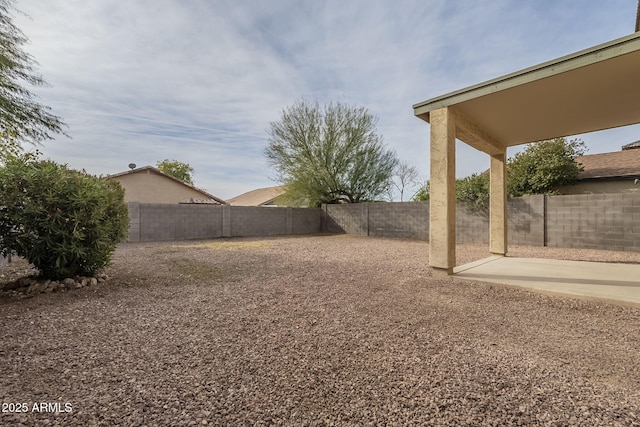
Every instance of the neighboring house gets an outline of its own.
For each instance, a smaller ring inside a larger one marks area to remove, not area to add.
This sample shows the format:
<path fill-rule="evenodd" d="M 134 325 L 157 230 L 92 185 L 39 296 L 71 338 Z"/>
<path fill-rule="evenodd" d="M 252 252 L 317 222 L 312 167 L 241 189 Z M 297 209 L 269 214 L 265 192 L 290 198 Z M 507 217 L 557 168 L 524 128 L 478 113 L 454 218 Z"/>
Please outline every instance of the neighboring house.
<path fill-rule="evenodd" d="M 284 195 L 286 191 L 286 186 L 276 186 L 257 189 L 244 193 L 228 200 L 226 202 L 233 206 L 286 206 L 286 203 L 284 199 Z"/>
<path fill-rule="evenodd" d="M 578 177 L 578 181 L 575 185 L 560 187 L 559 194 L 587 194 L 633 192 L 640 192 L 640 140 L 623 146 L 622 151 L 581 156 L 576 158 L 577 162 L 582 164 L 584 170 Z"/>
<path fill-rule="evenodd" d="M 227 204 L 224 200 L 218 198 L 202 190 L 196 188 L 151 166 L 146 166 L 109 176 L 110 179 L 117 180 L 125 190 L 125 202 L 155 203 L 168 204 L 186 203 L 209 204 Z"/>

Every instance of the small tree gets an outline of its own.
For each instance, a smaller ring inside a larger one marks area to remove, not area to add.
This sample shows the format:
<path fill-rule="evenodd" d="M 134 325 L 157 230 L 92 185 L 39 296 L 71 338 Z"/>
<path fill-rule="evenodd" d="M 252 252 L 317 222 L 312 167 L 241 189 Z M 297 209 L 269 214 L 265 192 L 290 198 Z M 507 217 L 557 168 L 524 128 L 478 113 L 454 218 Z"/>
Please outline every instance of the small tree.
<path fill-rule="evenodd" d="M 517 154 L 507 162 L 507 179 L 509 195 L 520 196 L 524 194 L 550 194 L 556 191 L 561 186 L 574 184 L 583 168 L 574 159 L 585 153 L 585 143 L 578 139 L 568 140 L 563 138 L 541 141 L 528 145 L 525 150 Z"/>
<path fill-rule="evenodd" d="M 24 157 L 8 159 L 5 166 L 0 169 L 0 254 L 14 253 L 25 258 L 36 267 L 44 278 L 58 279 L 80 275 L 92 275 L 107 265 L 116 245 L 126 238 L 129 220 L 127 208 L 124 202 L 124 191 L 117 181 L 92 176 L 49 161 L 38 161 Z"/>
<path fill-rule="evenodd" d="M 269 144 L 265 151 L 269 163 L 276 171 L 278 180 L 287 186 L 287 195 L 291 202 L 315 207 L 323 203 L 358 202 L 375 200 L 386 191 L 398 161 L 394 152 L 385 149 L 381 136 L 376 133 L 377 119 L 365 108 L 333 103 L 321 108 L 319 104 L 301 100 L 283 111 L 280 121 L 271 123 L 269 133 Z"/>
<path fill-rule="evenodd" d="M 36 102 L 36 96 L 24 87 L 26 83 L 35 86 L 42 86 L 46 84 L 42 77 L 35 72 L 34 68 L 36 63 L 32 56 L 23 51 L 22 47 L 29 41 L 22 32 L 13 24 L 10 12 L 14 9 L 12 0 L 0 0 L 0 159 L 12 155 L 18 155 L 22 149 L 20 142 L 26 142 L 36 145 L 45 140 L 52 139 L 52 134 L 62 133 L 64 124 L 61 119 L 50 112 L 50 108 Z"/>
<path fill-rule="evenodd" d="M 419 175 L 418 171 L 415 166 L 412 166 L 405 162 L 399 162 L 394 170 L 394 173 L 392 181 L 392 185 L 399 191 L 400 195 L 400 200 L 403 201 L 404 193 L 405 189 L 409 186 L 417 184 Z"/>
<path fill-rule="evenodd" d="M 180 162 L 176 160 L 165 159 L 165 160 L 157 162 L 157 168 L 161 171 L 182 181 L 190 185 L 194 185 L 192 177 L 194 170 L 189 164 Z"/>

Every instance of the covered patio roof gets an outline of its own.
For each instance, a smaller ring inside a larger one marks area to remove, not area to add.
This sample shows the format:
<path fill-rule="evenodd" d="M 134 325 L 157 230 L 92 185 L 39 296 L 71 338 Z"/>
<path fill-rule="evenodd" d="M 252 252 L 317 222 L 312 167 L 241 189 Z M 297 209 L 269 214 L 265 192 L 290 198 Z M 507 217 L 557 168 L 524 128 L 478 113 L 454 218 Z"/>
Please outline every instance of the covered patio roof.
<path fill-rule="evenodd" d="M 430 123 L 430 112 L 445 107 L 453 107 L 457 115 L 457 138 L 482 151 L 492 154 L 500 152 L 506 147 L 557 137 L 572 135 L 640 123 L 640 32 L 482 83 L 431 99 L 414 105 L 414 114 Z"/>
<path fill-rule="evenodd" d="M 558 137 L 573 135 L 640 123 L 640 32 L 473 86 L 413 105 L 415 115 L 431 124 L 430 135 L 430 266 L 452 275 L 455 264 L 456 220 L 455 173 L 455 140 L 458 139 L 490 155 L 490 252 L 503 257 L 507 252 L 507 212 L 506 147 Z"/>

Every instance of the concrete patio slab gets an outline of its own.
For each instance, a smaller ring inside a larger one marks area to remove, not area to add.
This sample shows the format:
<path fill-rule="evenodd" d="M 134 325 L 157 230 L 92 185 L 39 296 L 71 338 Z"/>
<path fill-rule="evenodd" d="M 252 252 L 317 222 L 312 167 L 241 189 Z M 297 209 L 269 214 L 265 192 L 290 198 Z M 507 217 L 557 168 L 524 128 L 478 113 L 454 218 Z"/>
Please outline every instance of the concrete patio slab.
<path fill-rule="evenodd" d="M 482 260 L 456 267 L 454 271 L 454 278 L 504 284 L 529 288 L 549 292 L 576 295 L 593 298 L 598 298 L 640 305 L 640 264 L 601 263 L 596 262 L 556 260 L 552 259 L 522 258 L 493 256 Z"/>

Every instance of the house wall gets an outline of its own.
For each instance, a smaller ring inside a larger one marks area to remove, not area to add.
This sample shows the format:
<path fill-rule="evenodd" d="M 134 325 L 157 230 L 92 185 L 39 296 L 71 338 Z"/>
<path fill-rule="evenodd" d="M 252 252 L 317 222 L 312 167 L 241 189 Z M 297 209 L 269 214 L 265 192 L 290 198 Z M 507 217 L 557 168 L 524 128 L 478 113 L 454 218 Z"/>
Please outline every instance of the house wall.
<path fill-rule="evenodd" d="M 130 222 L 128 242 L 164 241 L 198 239 L 211 239 L 223 237 L 263 236 L 318 233 L 322 231 L 322 209 L 263 207 L 247 207 L 222 205 L 152 204 L 128 202 Z"/>
<path fill-rule="evenodd" d="M 581 181 L 574 185 L 561 187 L 558 189 L 559 193 L 564 195 L 583 194 L 623 193 L 640 193 L 640 183 L 634 185 L 634 179 L 629 179 L 612 181 Z"/>
<path fill-rule="evenodd" d="M 193 188 L 161 175 L 154 173 L 150 170 L 144 170 L 138 173 L 127 174 L 111 178 L 117 180 L 125 190 L 125 202 L 155 203 L 172 204 L 176 204 L 183 200 L 191 198 L 207 198 L 209 197 Z"/>

